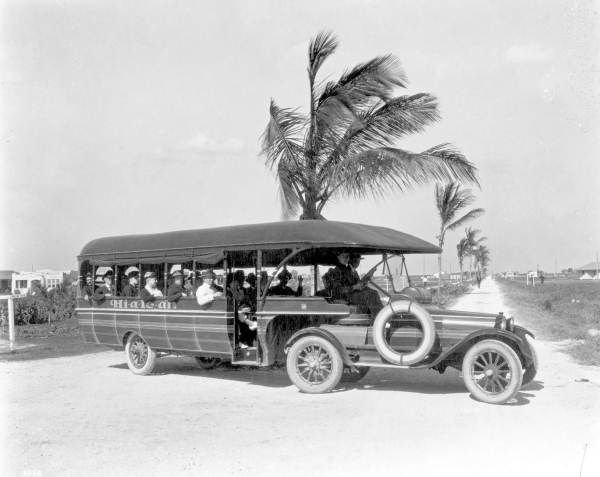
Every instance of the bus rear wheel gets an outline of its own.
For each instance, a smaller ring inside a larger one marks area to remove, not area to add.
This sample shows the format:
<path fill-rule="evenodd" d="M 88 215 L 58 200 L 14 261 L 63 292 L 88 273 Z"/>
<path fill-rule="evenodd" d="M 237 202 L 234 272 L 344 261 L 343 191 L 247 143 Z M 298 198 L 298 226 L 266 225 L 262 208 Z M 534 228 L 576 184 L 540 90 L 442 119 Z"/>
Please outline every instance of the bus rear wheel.
<path fill-rule="evenodd" d="M 216 367 L 220 364 L 222 360 L 220 358 L 206 357 L 202 357 L 196 356 L 195 359 L 197 365 L 200 369 L 207 370 L 212 369 Z"/>
<path fill-rule="evenodd" d="M 125 350 L 128 368 L 135 374 L 140 375 L 148 375 L 153 371 L 156 361 L 157 356 L 155 351 L 151 349 L 144 339 L 139 334 L 133 333 L 128 337 Z"/>

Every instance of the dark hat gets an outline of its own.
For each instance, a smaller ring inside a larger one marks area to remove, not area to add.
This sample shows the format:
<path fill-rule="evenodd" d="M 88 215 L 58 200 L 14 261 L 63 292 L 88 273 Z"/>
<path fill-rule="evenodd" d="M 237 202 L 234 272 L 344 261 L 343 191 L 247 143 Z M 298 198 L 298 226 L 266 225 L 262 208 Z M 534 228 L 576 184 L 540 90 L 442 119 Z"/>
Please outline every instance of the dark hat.
<path fill-rule="evenodd" d="M 180 270 L 175 270 L 171 275 L 172 278 L 176 278 L 184 276 Z"/>
<path fill-rule="evenodd" d="M 289 280 L 292 276 L 292 275 L 287 269 L 283 269 L 277 276 L 278 279 L 281 280 Z"/>
<path fill-rule="evenodd" d="M 132 270 L 128 273 L 127 274 L 127 278 L 131 278 L 139 276 L 139 271 L 137 270 Z"/>
<path fill-rule="evenodd" d="M 147 272 L 144 274 L 144 278 L 147 279 L 153 278 L 157 278 L 157 277 L 156 273 L 152 272 Z"/>

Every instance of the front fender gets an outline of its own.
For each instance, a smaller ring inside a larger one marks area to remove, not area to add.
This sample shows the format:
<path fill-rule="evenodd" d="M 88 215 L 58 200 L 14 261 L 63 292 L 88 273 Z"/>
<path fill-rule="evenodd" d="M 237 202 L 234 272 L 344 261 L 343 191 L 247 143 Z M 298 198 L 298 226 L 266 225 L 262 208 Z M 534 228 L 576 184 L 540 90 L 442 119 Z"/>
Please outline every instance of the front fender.
<path fill-rule="evenodd" d="M 464 354 L 468 348 L 477 342 L 486 339 L 496 339 L 507 343 L 515 348 L 523 361 L 524 368 L 528 368 L 533 362 L 533 356 L 530 345 L 526 338 L 526 335 L 535 336 L 530 331 L 522 327 L 516 326 L 512 332 L 495 328 L 478 330 L 468 335 L 436 358 L 428 367 L 432 367 L 454 355 L 459 354 Z"/>
<path fill-rule="evenodd" d="M 347 366 L 353 367 L 354 364 L 348 355 L 345 348 L 337 338 L 329 331 L 318 327 L 311 327 L 307 328 L 304 328 L 294 333 L 286 343 L 284 347 L 284 352 L 287 356 L 288 351 L 295 341 L 302 337 L 312 335 L 319 336 L 331 342 L 336 348 L 342 357 L 343 363 Z"/>

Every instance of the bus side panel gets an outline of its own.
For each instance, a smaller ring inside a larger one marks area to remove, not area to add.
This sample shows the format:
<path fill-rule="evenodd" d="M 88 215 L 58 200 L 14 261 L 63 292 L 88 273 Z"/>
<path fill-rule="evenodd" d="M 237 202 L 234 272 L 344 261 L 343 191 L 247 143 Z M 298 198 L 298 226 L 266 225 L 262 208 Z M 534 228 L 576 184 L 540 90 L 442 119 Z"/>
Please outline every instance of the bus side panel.
<path fill-rule="evenodd" d="M 146 310 L 138 315 L 139 317 L 139 321 L 140 333 L 149 345 L 151 347 L 155 349 L 171 349 L 172 347 L 167 332 L 167 320 L 165 312 L 158 310 Z"/>
<path fill-rule="evenodd" d="M 121 343 L 118 336 L 116 325 L 117 317 L 116 310 L 106 302 L 100 305 L 95 305 L 92 313 L 93 325 L 93 330 L 99 344 L 120 345 Z"/>
<path fill-rule="evenodd" d="M 234 315 L 232 311 L 228 311 L 228 306 L 227 299 L 223 297 L 218 297 L 212 304 L 201 307 L 194 301 L 194 307 L 196 311 L 194 318 L 195 337 L 199 350 L 206 352 L 224 353 L 233 354 Z"/>
<path fill-rule="evenodd" d="M 78 299 L 77 302 L 76 312 L 79 324 L 79 328 L 85 342 L 88 343 L 99 343 L 94 332 L 93 319 L 93 312 L 89 301 L 82 299 Z"/>

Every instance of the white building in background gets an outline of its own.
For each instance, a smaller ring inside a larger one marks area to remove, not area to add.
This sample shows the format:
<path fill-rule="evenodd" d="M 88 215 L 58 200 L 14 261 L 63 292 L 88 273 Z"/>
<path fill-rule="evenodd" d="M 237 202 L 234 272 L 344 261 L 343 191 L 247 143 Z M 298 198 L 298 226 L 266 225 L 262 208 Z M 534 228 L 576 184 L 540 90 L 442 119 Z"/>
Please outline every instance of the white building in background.
<path fill-rule="evenodd" d="M 590 262 L 590 263 L 576 269 L 580 273 L 579 280 L 600 280 L 600 262 Z"/>
<path fill-rule="evenodd" d="M 24 295 L 30 292 L 34 283 L 37 282 L 42 288 L 51 289 L 56 287 L 63 283 L 63 282 L 70 272 L 66 271 L 58 271 L 45 269 L 32 272 L 12 272 L 12 293 Z"/>

